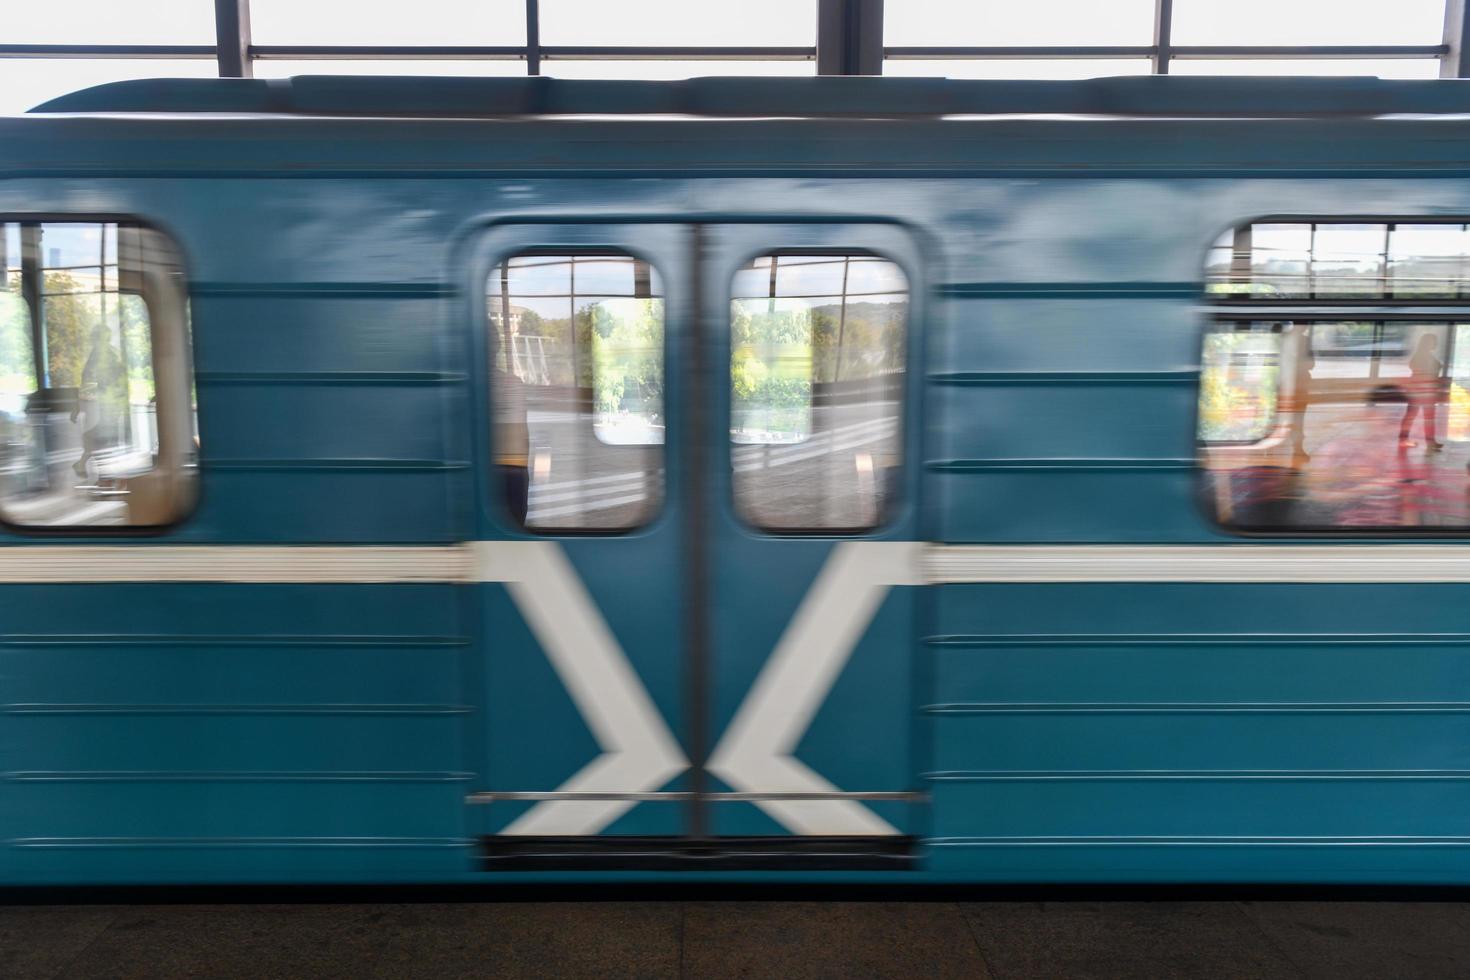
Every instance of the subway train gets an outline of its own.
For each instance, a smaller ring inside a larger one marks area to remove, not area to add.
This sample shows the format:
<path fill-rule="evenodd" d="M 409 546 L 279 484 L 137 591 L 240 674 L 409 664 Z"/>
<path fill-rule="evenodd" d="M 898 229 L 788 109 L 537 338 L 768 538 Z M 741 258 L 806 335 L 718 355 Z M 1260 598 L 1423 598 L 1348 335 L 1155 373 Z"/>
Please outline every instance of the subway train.
<path fill-rule="evenodd" d="M 603 82 L 319 77 L 125 82 L 79 91 L 0 124 L 0 885 L 616 881 L 1470 883 L 1470 96 L 1467 82 L 1152 77 L 1050 83 L 840 78 Z"/>

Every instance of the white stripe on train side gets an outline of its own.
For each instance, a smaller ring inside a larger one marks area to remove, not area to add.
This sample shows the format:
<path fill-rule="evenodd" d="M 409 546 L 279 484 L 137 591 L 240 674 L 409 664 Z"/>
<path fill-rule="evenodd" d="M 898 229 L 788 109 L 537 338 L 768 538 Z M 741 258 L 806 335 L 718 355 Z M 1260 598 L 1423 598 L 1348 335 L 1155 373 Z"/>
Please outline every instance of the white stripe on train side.
<path fill-rule="evenodd" d="M 1009 546 L 931 545 L 922 550 L 921 577 L 926 584 L 1084 582 L 1307 583 L 1470 583 L 1470 541 L 1466 544 L 1417 545 L 1399 544 L 1355 545 L 1159 545 Z"/>
<path fill-rule="evenodd" d="M 901 574 L 906 585 L 1023 582 L 1470 583 L 1470 544 L 1279 545 L 1265 544 L 1189 545 L 1087 545 L 1067 546 L 922 544 L 917 542 L 850 542 L 861 546 L 899 544 L 908 549 L 913 563 Z M 483 542 L 438 546 L 328 545 L 324 546 L 150 545 L 19 545 L 0 548 L 0 584 L 37 584 L 155 582 L 293 583 L 470 583 L 507 581 L 504 564 L 485 562 L 486 554 L 533 545 L 560 549 L 556 542 Z"/>

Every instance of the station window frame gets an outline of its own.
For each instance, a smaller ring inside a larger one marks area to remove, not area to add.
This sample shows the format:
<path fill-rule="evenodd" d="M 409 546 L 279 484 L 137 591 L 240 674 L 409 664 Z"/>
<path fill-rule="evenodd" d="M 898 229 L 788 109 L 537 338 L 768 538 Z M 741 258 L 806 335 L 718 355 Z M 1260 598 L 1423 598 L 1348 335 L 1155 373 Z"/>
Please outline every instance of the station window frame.
<path fill-rule="evenodd" d="M 180 328 L 177 340 L 183 374 L 174 397 L 184 392 L 192 453 L 187 446 L 178 453 L 181 464 L 174 485 L 181 488 L 178 505 L 167 521 L 130 524 L 26 524 L 14 520 L 0 499 L 0 530 L 18 536 L 50 539 L 83 538 L 154 538 L 174 533 L 196 516 L 204 493 L 203 457 L 197 389 L 199 380 L 194 347 L 194 332 L 189 255 L 181 243 L 181 236 L 154 218 L 133 213 L 106 211 L 46 211 L 28 212 L 0 212 L 0 233 L 10 226 L 79 225 L 128 227 L 156 237 L 168 248 L 171 268 L 163 282 L 175 292 L 169 315 Z M 144 289 L 138 291 L 149 314 L 150 332 L 158 319 Z M 154 380 L 157 385 L 157 356 L 151 358 Z M 42 312 L 27 310 L 37 324 Z M 155 282 L 148 293 L 156 293 L 161 285 Z M 36 296 L 35 302 L 44 302 L 44 293 Z M 159 472 L 156 465 L 146 472 Z"/>

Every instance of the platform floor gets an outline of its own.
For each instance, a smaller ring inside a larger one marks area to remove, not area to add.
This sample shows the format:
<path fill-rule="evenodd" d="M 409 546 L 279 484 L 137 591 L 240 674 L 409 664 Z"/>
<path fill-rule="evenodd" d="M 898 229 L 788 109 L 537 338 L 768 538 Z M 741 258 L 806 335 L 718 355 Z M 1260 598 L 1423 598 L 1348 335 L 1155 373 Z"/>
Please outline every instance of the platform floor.
<path fill-rule="evenodd" d="M 690 977 L 818 977 L 1133 978 L 1464 978 L 1470 975 L 1470 903 L 1434 902 L 1174 901 L 1044 902 L 880 901 L 617 901 L 419 902 L 299 904 L 0 905 L 0 976 L 10 980 L 38 978 L 227 978 Z"/>

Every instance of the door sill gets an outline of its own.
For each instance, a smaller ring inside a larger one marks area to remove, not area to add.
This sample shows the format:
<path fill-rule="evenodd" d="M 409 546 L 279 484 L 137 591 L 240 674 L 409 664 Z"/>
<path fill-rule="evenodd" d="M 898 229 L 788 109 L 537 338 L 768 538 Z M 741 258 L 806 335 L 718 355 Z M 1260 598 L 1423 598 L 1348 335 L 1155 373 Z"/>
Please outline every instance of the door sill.
<path fill-rule="evenodd" d="M 682 837 L 635 836 L 527 836 L 493 835 L 479 838 L 480 869 L 487 871 L 578 870 L 658 870 L 691 871 L 718 870 L 891 871 L 911 870 L 916 864 L 916 839 L 909 836 L 860 837 L 856 836 L 807 837 L 785 836 L 718 837 L 699 840 Z"/>

